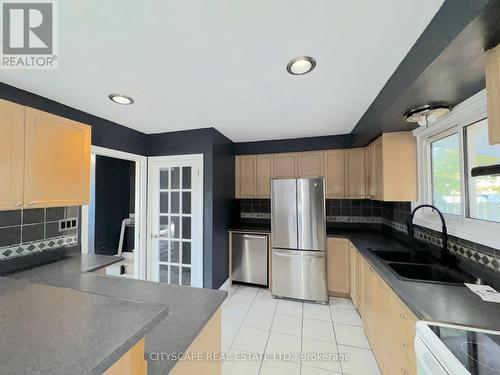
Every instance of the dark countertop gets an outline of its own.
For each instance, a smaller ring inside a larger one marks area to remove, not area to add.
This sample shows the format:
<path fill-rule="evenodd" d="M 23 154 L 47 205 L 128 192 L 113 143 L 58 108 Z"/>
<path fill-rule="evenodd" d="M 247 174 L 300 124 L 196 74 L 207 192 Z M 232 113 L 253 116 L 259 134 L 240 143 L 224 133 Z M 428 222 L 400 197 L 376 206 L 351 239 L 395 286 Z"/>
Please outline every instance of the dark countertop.
<path fill-rule="evenodd" d="M 399 279 L 381 259 L 367 249 L 371 247 L 402 249 L 413 250 L 407 244 L 390 236 L 375 232 L 367 233 L 342 231 L 337 235 L 347 237 L 405 304 L 411 309 L 418 319 L 440 322 L 457 324 L 495 330 L 500 330 L 500 304 L 482 301 L 479 297 L 464 286 L 411 281 Z"/>
<path fill-rule="evenodd" d="M 26 280 L 37 283 L 68 288 L 93 294 L 149 303 L 157 303 L 166 304 L 169 309 L 168 317 L 157 324 L 146 336 L 146 352 L 145 356 L 148 361 L 148 374 L 167 374 L 177 362 L 164 356 L 163 360 L 154 361 L 150 359 L 150 353 L 176 353 L 185 351 L 194 340 L 221 305 L 227 295 L 225 291 L 177 286 L 161 283 L 107 276 L 86 271 L 95 270 L 120 260 L 120 258 L 105 256 L 74 254 L 61 261 L 11 275 L 13 278 Z"/>
<path fill-rule="evenodd" d="M 146 303 L 85 293 L 65 288 L 55 287 L 2 277 L 0 277 L 0 329 L 2 336 L 0 343 L 0 374 L 49 374 L 53 375 L 82 374 L 101 374 L 113 364 L 168 315 L 167 305 L 155 303 Z"/>
<path fill-rule="evenodd" d="M 465 325 L 469 326 L 495 330 L 500 330 L 500 304 L 482 301 L 479 297 L 464 286 L 411 281 L 403 280 L 397 277 L 383 261 L 367 249 L 371 247 L 390 248 L 405 250 L 416 250 L 411 244 L 402 241 L 373 227 L 361 226 L 357 229 L 343 226 L 327 228 L 327 236 L 348 238 L 398 296 L 413 312 L 421 320 L 425 320 Z M 245 224 L 234 230 L 245 231 Z M 475 273 L 464 264 L 464 268 L 474 275 Z M 500 278 L 499 274 L 495 274 L 496 280 Z M 250 225 L 250 230 L 256 229 Z"/>

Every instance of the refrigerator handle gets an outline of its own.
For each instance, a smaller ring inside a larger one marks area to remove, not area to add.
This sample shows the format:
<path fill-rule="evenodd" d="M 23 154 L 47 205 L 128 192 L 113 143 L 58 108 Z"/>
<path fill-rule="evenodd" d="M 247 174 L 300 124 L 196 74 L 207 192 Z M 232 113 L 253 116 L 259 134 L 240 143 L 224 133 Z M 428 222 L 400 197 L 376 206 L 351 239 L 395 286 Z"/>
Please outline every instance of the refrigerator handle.
<path fill-rule="evenodd" d="M 305 251 L 287 250 L 283 250 L 273 249 L 273 255 L 284 257 L 293 258 L 291 257 L 301 256 L 313 258 L 321 258 L 325 256 L 324 252 L 322 251 Z"/>

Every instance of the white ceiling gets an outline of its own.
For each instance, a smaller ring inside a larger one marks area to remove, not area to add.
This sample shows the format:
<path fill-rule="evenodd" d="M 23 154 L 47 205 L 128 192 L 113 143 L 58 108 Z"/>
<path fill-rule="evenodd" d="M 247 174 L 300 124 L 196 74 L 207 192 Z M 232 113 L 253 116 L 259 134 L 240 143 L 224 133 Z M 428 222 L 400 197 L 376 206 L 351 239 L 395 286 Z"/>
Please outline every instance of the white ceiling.
<path fill-rule="evenodd" d="M 352 0 L 348 1 L 332 0 L 189 0 L 181 1 L 59 0 L 59 69 L 54 71 L 0 71 L 0 81 L 32 92 L 146 133 L 155 133 L 212 126 L 234 141 L 246 141 L 349 133 L 371 103 L 442 4 L 444 0 Z M 304 76 L 291 76 L 285 70 L 287 62 L 298 55 L 311 55 L 317 60 L 316 70 Z M 122 106 L 112 103 L 107 97 L 112 91 L 128 94 L 137 102 L 131 106 Z"/>

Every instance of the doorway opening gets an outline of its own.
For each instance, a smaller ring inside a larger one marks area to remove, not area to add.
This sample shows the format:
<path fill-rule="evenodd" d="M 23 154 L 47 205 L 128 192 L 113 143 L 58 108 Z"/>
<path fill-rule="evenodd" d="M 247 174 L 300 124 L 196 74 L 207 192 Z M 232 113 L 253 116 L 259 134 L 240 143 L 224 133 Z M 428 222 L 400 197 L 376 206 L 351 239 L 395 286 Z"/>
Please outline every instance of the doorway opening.
<path fill-rule="evenodd" d="M 82 253 L 123 257 L 123 260 L 105 268 L 102 272 L 109 275 L 144 279 L 146 274 L 145 253 L 146 249 L 145 242 L 140 233 L 145 233 L 145 206 L 146 174 L 147 158 L 140 156 L 98 147 L 92 147 L 91 156 L 90 201 L 88 206 L 84 206 L 82 210 Z"/>

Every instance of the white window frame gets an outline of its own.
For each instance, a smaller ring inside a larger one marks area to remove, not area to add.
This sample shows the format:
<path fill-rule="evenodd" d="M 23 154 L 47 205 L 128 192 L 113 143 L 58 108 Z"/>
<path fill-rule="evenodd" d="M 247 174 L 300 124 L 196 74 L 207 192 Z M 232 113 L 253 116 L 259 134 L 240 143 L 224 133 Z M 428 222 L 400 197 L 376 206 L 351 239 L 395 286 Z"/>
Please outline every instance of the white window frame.
<path fill-rule="evenodd" d="M 464 144 L 464 128 L 472 124 L 487 118 L 486 90 L 483 90 L 458 105 L 447 115 L 428 126 L 416 129 L 413 133 L 417 139 L 418 173 L 418 201 L 412 204 L 412 209 L 421 204 L 433 204 L 431 157 L 431 142 L 452 134 L 457 133 L 459 137 L 459 148 L 461 176 L 461 216 L 444 214 L 447 224 L 449 234 L 461 238 L 487 246 L 498 248 L 498 241 L 500 229 L 500 224 L 466 217 L 469 203 L 466 188 L 468 183 L 465 171 Z M 418 225 L 441 232 L 441 223 L 438 216 L 429 209 L 420 209 L 415 216 L 414 223 Z"/>

